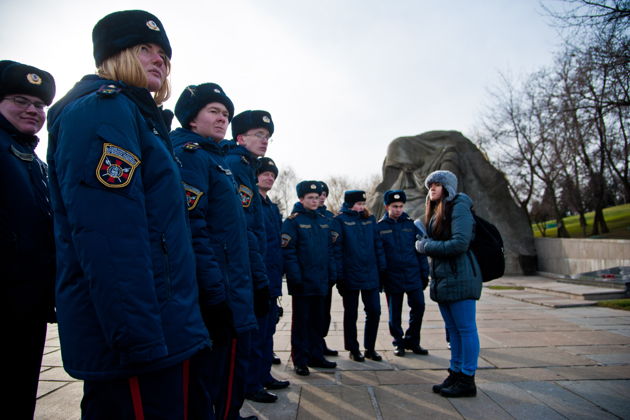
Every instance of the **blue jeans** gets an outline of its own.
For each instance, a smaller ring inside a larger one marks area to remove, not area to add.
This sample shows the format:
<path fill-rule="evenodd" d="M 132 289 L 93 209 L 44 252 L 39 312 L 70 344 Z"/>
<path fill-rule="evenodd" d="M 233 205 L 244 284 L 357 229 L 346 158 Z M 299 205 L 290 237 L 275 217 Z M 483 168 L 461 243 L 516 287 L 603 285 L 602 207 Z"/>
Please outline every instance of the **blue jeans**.
<path fill-rule="evenodd" d="M 474 375 L 477 369 L 477 365 L 480 348 L 478 333 L 476 323 L 476 300 L 470 299 L 460 301 L 438 304 L 450 339 L 451 351 L 450 369 L 455 372 L 461 372 L 467 375 Z"/>

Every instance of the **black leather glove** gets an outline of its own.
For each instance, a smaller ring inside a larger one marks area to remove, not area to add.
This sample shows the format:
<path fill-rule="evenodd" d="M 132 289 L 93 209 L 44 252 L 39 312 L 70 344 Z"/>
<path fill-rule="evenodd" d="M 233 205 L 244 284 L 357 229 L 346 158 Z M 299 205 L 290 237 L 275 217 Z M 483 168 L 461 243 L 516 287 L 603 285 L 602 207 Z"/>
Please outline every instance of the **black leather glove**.
<path fill-rule="evenodd" d="M 269 289 L 266 285 L 265 287 L 258 289 L 254 290 L 254 311 L 256 316 L 260 317 L 264 316 L 269 313 L 270 307 L 270 294 Z"/>
<path fill-rule="evenodd" d="M 236 336 L 236 332 L 234 327 L 233 316 L 232 312 L 227 302 L 224 301 L 218 304 L 202 306 L 201 310 L 203 319 L 206 326 L 213 341 L 218 344 L 226 344 L 228 341 Z"/>

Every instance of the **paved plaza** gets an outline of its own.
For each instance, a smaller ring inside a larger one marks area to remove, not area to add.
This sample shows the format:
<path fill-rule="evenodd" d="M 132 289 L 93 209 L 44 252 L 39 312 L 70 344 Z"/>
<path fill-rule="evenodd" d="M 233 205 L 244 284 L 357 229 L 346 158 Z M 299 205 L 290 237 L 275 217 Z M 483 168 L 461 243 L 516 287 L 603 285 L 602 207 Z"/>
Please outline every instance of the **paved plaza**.
<path fill-rule="evenodd" d="M 429 357 L 409 353 L 404 357 L 394 356 L 387 324 L 387 312 L 384 294 L 377 349 L 383 356 L 384 361 L 359 363 L 349 360 L 347 352 L 343 351 L 342 304 L 336 292 L 333 301 L 333 322 L 327 341 L 330 347 L 340 350 L 340 356 L 328 358 L 339 363 L 336 370 L 312 369 L 309 377 L 297 377 L 289 360 L 291 307 L 290 297 L 285 296 L 282 302 L 285 312 L 279 323 L 275 339 L 275 351 L 282 359 L 282 364 L 273 368 L 275 378 L 291 380 L 291 387 L 277 392 L 279 400 L 274 404 L 246 403 L 241 413 L 245 415 L 255 414 L 261 419 L 462 419 L 607 419 L 630 418 L 630 312 L 593 306 L 549 305 L 529 297 L 537 295 L 530 290 L 493 291 L 485 288 L 476 310 L 481 348 L 477 377 L 478 396 L 474 398 L 446 399 L 432 392 L 431 387 L 445 378 L 449 357 L 442 320 L 437 305 L 429 299 L 426 291 L 427 308 L 423 323 L 421 344 L 430 351 Z M 39 385 L 36 419 L 79 420 L 82 383 L 68 376 L 63 369 L 56 326 L 50 326 Z M 548 283 L 547 279 L 536 277 L 506 277 L 488 284 Z"/>

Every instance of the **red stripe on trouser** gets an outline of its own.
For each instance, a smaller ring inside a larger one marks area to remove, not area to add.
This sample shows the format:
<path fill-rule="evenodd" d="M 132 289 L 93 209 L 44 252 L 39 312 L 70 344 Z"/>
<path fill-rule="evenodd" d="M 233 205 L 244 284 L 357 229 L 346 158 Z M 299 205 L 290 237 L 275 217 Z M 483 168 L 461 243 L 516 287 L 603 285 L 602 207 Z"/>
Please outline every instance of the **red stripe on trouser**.
<path fill-rule="evenodd" d="M 133 407 L 136 420 L 144 420 L 144 416 L 139 385 L 137 376 L 129 378 L 129 382 L 132 399 Z"/>
<path fill-rule="evenodd" d="M 235 371 L 236 352 L 237 340 L 236 338 L 233 338 L 230 353 L 230 361 L 228 375 L 227 391 L 227 395 L 225 405 L 224 420 L 227 420 L 231 409 L 231 403 L 233 390 L 233 386 Z"/>
<path fill-rule="evenodd" d="M 184 408 L 184 420 L 188 420 L 188 411 L 189 389 L 189 383 L 190 361 L 186 359 L 183 363 L 183 386 Z"/>

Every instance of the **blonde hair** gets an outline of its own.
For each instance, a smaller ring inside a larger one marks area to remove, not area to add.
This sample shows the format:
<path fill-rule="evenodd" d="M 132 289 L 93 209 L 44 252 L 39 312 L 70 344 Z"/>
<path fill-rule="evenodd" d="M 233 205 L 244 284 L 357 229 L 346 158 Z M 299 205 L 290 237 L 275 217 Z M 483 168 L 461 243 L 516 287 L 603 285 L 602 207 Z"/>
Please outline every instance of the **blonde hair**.
<path fill-rule="evenodd" d="M 143 67 L 138 58 L 142 45 L 136 45 L 136 46 L 128 48 L 105 60 L 97 69 L 97 74 L 102 77 L 111 80 L 118 81 L 122 81 L 132 86 L 148 88 L 148 80 Z M 163 84 L 158 91 L 154 93 L 154 99 L 158 107 L 170 97 L 171 93 L 170 83 L 168 78 L 171 66 L 168 58 L 164 57 L 166 72 L 166 77 Z"/>

